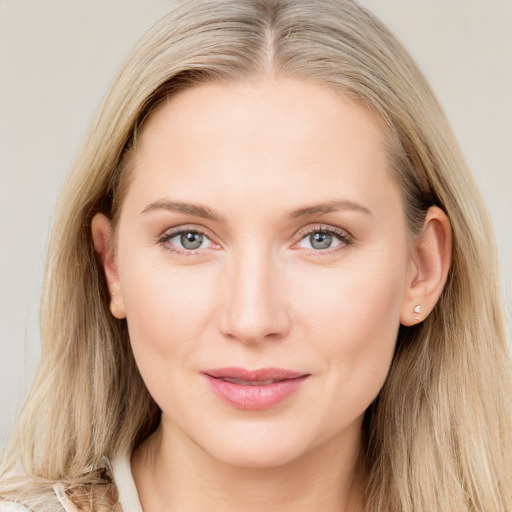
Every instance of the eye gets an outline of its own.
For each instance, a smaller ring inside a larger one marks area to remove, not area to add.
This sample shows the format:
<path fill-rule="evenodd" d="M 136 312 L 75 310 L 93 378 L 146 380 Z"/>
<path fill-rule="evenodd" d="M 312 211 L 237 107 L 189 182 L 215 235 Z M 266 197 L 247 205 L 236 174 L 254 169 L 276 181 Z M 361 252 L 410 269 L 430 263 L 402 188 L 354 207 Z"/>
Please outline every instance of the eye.
<path fill-rule="evenodd" d="M 175 231 L 164 234 L 159 240 L 160 243 L 164 245 L 171 251 L 179 253 L 193 253 L 198 250 L 212 247 L 214 245 L 210 239 L 205 234 L 200 231 L 192 229 L 182 229 L 178 231 Z"/>
<path fill-rule="evenodd" d="M 350 235 L 345 231 L 332 228 L 322 227 L 318 227 L 309 231 L 308 231 L 298 243 L 298 246 L 302 248 L 311 249 L 317 251 L 328 251 L 337 247 L 350 245 L 352 241 Z"/>

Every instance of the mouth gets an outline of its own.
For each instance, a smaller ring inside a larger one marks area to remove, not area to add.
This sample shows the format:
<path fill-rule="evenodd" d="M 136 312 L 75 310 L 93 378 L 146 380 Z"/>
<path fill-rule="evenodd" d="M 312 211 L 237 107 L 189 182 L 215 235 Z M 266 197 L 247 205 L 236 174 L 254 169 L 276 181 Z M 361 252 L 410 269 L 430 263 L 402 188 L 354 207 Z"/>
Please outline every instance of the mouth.
<path fill-rule="evenodd" d="M 226 403 L 238 409 L 251 410 L 262 410 L 271 408 L 283 401 L 299 390 L 311 374 L 273 368 L 265 368 L 257 370 L 246 370 L 242 368 L 220 368 L 202 372 L 214 394 Z"/>
<path fill-rule="evenodd" d="M 220 378 L 220 380 L 234 384 L 248 386 L 260 386 L 269 385 L 273 384 L 277 382 L 281 382 L 287 379 L 278 380 L 274 380 L 254 381 L 250 381 L 232 378 Z"/>

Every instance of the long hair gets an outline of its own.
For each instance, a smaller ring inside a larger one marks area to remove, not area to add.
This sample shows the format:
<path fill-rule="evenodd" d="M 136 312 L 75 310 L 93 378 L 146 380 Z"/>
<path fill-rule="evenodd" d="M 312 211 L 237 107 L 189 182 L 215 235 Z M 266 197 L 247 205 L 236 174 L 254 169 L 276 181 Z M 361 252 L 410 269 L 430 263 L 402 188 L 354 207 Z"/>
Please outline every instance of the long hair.
<path fill-rule="evenodd" d="M 512 453 L 511 370 L 492 230 L 486 212 L 447 121 L 426 80 L 403 47 L 377 18 L 352 0 L 185 0 L 173 3 L 170 12 L 151 29 L 133 50 L 113 83 L 74 162 L 59 201 L 50 241 L 41 311 L 42 356 L 39 370 L 3 456 L 0 498 L 21 501 L 36 510 L 60 510 L 51 484 L 64 480 L 70 487 L 89 484 L 87 474 L 106 457 L 132 451 L 157 427 L 160 413 L 139 375 L 130 346 L 126 323 L 113 318 L 108 310 L 109 298 L 102 270 L 92 247 L 91 218 L 100 211 L 116 221 L 129 181 L 131 157 L 137 148 L 137 133 L 150 113 L 179 90 L 206 82 L 240 81 L 261 74 L 317 81 L 339 91 L 366 106 L 387 130 L 394 176 L 401 189 L 409 232 L 418 233 L 427 208 L 435 203 L 447 213 L 453 232 L 453 257 L 447 284 L 434 310 L 419 326 L 401 327 L 391 368 L 381 391 L 366 413 L 363 432 L 368 481 L 365 498 L 369 512 L 512 511 Z"/>

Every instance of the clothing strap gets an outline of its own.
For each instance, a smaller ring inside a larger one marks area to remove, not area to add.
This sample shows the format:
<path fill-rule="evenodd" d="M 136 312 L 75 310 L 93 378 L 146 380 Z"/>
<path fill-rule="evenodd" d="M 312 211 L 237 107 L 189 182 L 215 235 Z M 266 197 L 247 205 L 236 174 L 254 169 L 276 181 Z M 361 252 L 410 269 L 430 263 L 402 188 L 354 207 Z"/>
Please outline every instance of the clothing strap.
<path fill-rule="evenodd" d="M 108 458 L 104 455 L 101 465 L 88 472 L 84 476 L 89 478 L 90 483 L 77 487 L 70 487 L 61 482 L 58 483 L 53 486 L 55 493 L 65 512 L 123 512 L 119 499 L 119 493 L 114 478 L 111 464 Z"/>

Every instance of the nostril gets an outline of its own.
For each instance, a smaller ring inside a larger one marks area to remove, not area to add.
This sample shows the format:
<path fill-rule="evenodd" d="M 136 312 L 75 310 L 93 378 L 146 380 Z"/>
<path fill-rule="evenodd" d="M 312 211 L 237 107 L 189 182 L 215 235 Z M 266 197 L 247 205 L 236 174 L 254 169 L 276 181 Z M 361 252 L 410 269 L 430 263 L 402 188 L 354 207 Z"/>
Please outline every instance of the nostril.
<path fill-rule="evenodd" d="M 276 341 L 284 337 L 289 330 L 288 322 L 284 318 L 284 314 L 282 319 L 275 314 L 260 318 L 259 322 L 246 320 L 242 317 L 238 316 L 229 317 L 225 316 L 221 322 L 220 329 L 223 334 L 244 343 L 251 344 L 260 343 L 266 341 Z"/>

